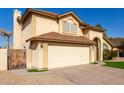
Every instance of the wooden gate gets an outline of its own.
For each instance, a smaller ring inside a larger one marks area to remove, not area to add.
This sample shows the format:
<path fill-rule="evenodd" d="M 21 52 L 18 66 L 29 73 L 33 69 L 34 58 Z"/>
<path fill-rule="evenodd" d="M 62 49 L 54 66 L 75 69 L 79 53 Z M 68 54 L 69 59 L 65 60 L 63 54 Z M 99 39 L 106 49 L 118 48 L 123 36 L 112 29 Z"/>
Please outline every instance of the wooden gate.
<path fill-rule="evenodd" d="M 18 69 L 22 69 L 26 68 L 26 54 L 24 49 L 9 49 L 8 52 L 8 69 L 11 70 Z"/>

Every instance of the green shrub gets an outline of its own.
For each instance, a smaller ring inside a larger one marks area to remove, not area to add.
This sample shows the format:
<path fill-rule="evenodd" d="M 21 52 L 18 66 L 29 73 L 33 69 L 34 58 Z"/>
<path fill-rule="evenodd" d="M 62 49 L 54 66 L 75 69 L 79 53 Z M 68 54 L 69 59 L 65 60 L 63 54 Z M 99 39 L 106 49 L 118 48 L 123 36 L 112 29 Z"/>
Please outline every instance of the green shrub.
<path fill-rule="evenodd" d="M 108 60 L 109 59 L 111 55 L 111 51 L 107 49 L 104 49 L 103 52 L 103 58 L 104 60 Z"/>
<path fill-rule="evenodd" d="M 46 68 L 41 69 L 35 68 L 31 68 L 26 70 L 29 72 L 41 72 L 48 71 L 48 69 Z"/>
<path fill-rule="evenodd" d="M 117 52 L 111 51 L 111 56 L 109 57 L 113 58 L 117 57 Z"/>
<path fill-rule="evenodd" d="M 117 53 L 113 51 L 107 50 L 109 49 L 104 49 L 103 52 L 103 59 L 105 60 L 109 60 L 113 58 L 117 57 Z"/>
<path fill-rule="evenodd" d="M 91 64 L 98 64 L 98 62 L 94 61 L 96 62 L 92 62 Z"/>

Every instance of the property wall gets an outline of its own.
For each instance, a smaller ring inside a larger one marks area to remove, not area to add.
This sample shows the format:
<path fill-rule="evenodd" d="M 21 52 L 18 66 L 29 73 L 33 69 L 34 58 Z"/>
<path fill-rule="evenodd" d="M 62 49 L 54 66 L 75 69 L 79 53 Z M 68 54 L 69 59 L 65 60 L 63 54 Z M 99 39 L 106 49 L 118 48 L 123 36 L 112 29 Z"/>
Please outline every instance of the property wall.
<path fill-rule="evenodd" d="M 57 19 L 51 18 L 44 16 L 38 16 L 37 14 L 36 19 L 36 36 L 46 33 L 51 32 L 58 32 L 59 28 L 58 30 L 58 26 Z"/>
<path fill-rule="evenodd" d="M 0 49 L 0 71 L 3 70 L 7 70 L 7 49 Z"/>
<path fill-rule="evenodd" d="M 63 21 L 72 20 L 73 22 L 73 23 L 77 24 L 78 29 L 77 34 L 77 36 L 83 36 L 83 34 L 80 28 L 79 27 L 79 22 L 71 15 L 70 15 L 60 18 L 59 23 L 59 30 L 62 35 L 63 31 Z M 75 35 L 73 34 L 68 34 L 71 35 Z"/>

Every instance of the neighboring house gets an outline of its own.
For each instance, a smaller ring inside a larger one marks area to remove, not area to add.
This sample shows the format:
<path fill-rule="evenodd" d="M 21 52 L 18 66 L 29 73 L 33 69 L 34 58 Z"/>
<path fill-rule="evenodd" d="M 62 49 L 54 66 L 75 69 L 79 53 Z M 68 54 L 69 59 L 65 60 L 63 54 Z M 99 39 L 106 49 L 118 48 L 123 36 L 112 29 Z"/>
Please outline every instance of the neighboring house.
<path fill-rule="evenodd" d="M 43 11 L 31 9 L 27 9 L 23 16 L 21 16 L 21 12 L 17 10 L 14 11 L 14 41 L 13 48 L 16 49 L 26 49 L 26 60 L 27 68 L 33 67 L 42 68 L 54 68 L 67 66 L 84 64 L 88 64 L 97 61 L 102 61 L 103 59 L 103 48 L 107 48 L 107 49 L 111 50 L 111 45 L 106 36 L 105 35 L 105 31 L 97 28 L 88 24 L 87 24 L 79 19 L 73 12 L 68 12 L 63 14 L 59 14 Z"/>
<path fill-rule="evenodd" d="M 109 40 L 114 48 L 112 49 L 118 51 L 119 53 L 119 57 L 124 57 L 124 38 L 109 38 Z"/>
<path fill-rule="evenodd" d="M 121 46 L 122 42 L 124 42 L 124 38 L 109 38 L 109 40 L 114 48 L 115 47 Z"/>

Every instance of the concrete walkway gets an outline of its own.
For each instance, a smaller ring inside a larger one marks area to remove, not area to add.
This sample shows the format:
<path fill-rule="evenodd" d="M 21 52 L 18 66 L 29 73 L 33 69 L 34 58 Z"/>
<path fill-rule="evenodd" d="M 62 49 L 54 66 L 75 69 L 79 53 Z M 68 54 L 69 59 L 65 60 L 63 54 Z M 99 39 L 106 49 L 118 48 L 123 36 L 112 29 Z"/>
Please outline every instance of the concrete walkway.
<path fill-rule="evenodd" d="M 94 85 L 102 84 L 106 85 L 110 84 L 114 85 L 116 84 L 121 85 L 119 84 L 124 84 L 124 69 L 111 68 L 111 67 L 100 66 L 99 64 L 90 64 L 86 65 L 75 66 L 60 68 L 56 69 L 52 69 L 47 72 L 40 72 L 30 73 L 23 69 L 24 70 L 14 70 L 2 72 L 0 72 L 0 84 L 32 84 L 30 85 L 37 84 L 43 84 L 60 85 L 74 85 L 72 84 L 81 85 L 91 85 L 96 84 Z"/>

